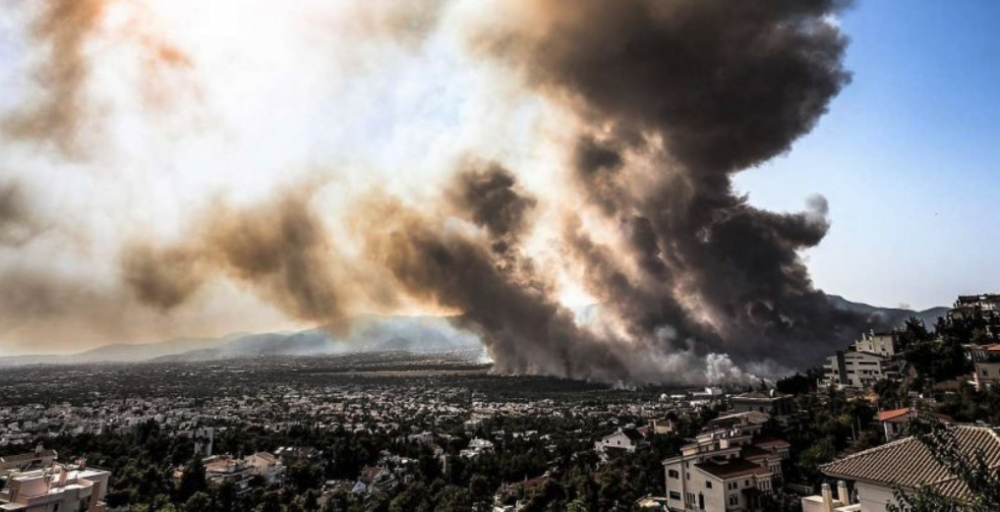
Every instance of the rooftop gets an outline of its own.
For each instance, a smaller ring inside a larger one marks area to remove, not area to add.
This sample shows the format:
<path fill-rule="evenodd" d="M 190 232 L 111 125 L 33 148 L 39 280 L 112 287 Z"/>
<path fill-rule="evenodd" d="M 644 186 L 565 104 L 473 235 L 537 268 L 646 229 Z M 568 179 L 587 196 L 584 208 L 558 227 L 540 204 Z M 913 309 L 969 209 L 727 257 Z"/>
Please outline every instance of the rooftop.
<path fill-rule="evenodd" d="M 925 444 L 914 436 L 858 453 L 822 466 L 820 470 L 829 477 L 873 482 L 913 489 L 923 485 L 932 485 L 947 496 L 959 497 L 968 492 L 964 484 L 945 467 L 937 462 Z M 1000 437 L 992 428 L 968 426 L 954 426 L 952 432 L 961 452 L 971 455 L 982 452 L 987 463 L 991 468 L 1000 467 Z"/>
<path fill-rule="evenodd" d="M 770 475 L 769 470 L 755 463 L 742 459 L 734 459 L 722 462 L 711 461 L 695 464 L 695 466 L 703 471 L 719 478 L 724 479 L 753 475 Z"/>

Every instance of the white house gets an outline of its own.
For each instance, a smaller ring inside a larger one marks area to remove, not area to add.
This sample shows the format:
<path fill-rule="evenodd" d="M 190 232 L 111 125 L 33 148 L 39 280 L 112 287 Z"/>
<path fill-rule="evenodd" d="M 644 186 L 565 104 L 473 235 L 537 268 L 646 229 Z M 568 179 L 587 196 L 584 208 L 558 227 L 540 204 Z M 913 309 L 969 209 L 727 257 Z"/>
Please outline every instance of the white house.
<path fill-rule="evenodd" d="M 825 500 L 823 496 L 812 496 L 802 500 L 804 512 L 886 512 L 888 505 L 895 503 L 894 490 L 897 486 L 905 492 L 913 492 L 928 485 L 948 498 L 960 499 L 970 491 L 959 478 L 937 462 L 926 445 L 917 438 L 910 437 L 851 455 L 820 467 L 821 471 L 830 478 L 853 482 L 853 493 L 848 494 L 845 501 L 838 492 L 838 500 Z M 958 425 L 950 428 L 959 450 L 971 456 L 981 452 L 990 468 L 1000 468 L 1000 436 L 993 428 Z"/>
<path fill-rule="evenodd" d="M 606 453 L 610 451 L 621 450 L 631 453 L 648 446 L 648 442 L 636 431 L 631 429 L 626 430 L 619 428 L 617 431 L 604 437 L 595 443 L 595 449 L 599 452 Z"/>
<path fill-rule="evenodd" d="M 781 460 L 788 457 L 789 444 L 783 440 L 757 438 L 762 424 L 754 421 L 759 416 L 767 417 L 759 412 L 745 412 L 731 415 L 713 423 L 692 442 L 682 447 L 679 455 L 664 461 L 668 508 L 672 511 L 715 511 L 740 512 L 759 510 L 761 496 L 772 492 L 782 478 Z"/>

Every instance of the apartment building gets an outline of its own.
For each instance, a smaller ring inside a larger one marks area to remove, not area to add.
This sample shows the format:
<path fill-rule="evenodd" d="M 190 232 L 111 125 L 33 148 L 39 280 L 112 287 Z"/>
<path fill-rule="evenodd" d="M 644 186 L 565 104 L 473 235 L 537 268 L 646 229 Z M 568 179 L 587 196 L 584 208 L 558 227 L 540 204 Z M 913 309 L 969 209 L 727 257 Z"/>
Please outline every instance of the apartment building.
<path fill-rule="evenodd" d="M 882 379 L 895 377 L 897 374 L 895 366 L 887 357 L 870 352 L 844 351 L 838 351 L 834 356 L 828 357 L 826 362 L 823 366 L 824 374 L 824 385 L 835 385 L 838 389 L 847 388 L 865 389 Z"/>
<path fill-rule="evenodd" d="M 101 469 L 86 468 L 83 464 L 75 465 L 53 464 L 46 468 L 23 472 L 12 472 L 0 494 L 0 510 L 7 512 L 105 512 L 107 507 L 104 501 L 107 492 L 110 473 Z"/>
<path fill-rule="evenodd" d="M 772 417 L 779 418 L 783 418 L 793 414 L 793 396 L 780 393 L 772 389 L 767 391 L 756 391 L 730 397 L 729 400 L 730 408 L 734 413 L 751 412 L 751 411 L 764 413 Z"/>
<path fill-rule="evenodd" d="M 6 456 L 0 456 L 0 481 L 7 479 L 10 474 L 20 472 L 25 472 L 50 466 L 54 463 L 58 455 L 54 450 L 47 450 L 39 444 L 33 452 Z"/>
<path fill-rule="evenodd" d="M 855 351 L 860 352 L 874 353 L 889 358 L 896 356 L 900 352 L 899 341 L 899 333 L 895 331 L 877 333 L 872 330 L 867 333 L 863 333 L 860 339 L 856 341 L 853 347 Z"/>
<path fill-rule="evenodd" d="M 974 366 L 973 379 L 973 383 L 976 389 L 980 391 L 1000 383 L 1000 344 L 992 344 L 988 345 L 968 345 L 966 348 Z"/>
<path fill-rule="evenodd" d="M 764 413 L 746 412 L 719 418 L 688 444 L 682 447 L 679 455 L 664 461 L 668 509 L 672 511 L 716 511 L 745 512 L 759 510 L 761 496 L 771 493 L 782 479 L 781 461 L 788 456 L 789 443 L 778 439 L 764 439 L 759 436 L 763 423 L 756 420 Z"/>
<path fill-rule="evenodd" d="M 980 318 L 1000 315 L 1000 294 L 980 294 L 982 295 L 959 296 L 952 308 L 948 313 L 949 318 L 954 319 L 965 319 Z"/>
<path fill-rule="evenodd" d="M 986 337 L 994 341 L 1000 341 L 1000 294 L 984 294 L 969 296 L 960 296 L 956 301 L 953 308 L 948 313 L 948 318 L 953 321 L 962 320 L 966 321 L 970 320 L 975 321 L 984 328 Z"/>

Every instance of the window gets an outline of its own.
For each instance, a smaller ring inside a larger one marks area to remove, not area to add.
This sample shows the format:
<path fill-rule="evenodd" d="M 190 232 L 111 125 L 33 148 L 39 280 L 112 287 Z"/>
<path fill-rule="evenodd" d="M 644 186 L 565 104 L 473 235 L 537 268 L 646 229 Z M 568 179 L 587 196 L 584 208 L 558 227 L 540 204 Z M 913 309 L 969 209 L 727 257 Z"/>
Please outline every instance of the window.
<path fill-rule="evenodd" d="M 672 470 L 668 470 L 668 476 L 671 478 L 675 479 L 679 479 L 679 475 L 678 471 L 674 470 L 670 469 Z"/>
<path fill-rule="evenodd" d="M 669 494 L 669 498 L 672 500 L 681 500 L 681 495 L 679 492 L 675 491 L 670 491 Z"/>
<path fill-rule="evenodd" d="M 707 480 L 706 481 L 705 486 L 707 489 L 711 489 L 712 487 L 712 482 Z"/>
<path fill-rule="evenodd" d="M 729 496 L 729 505 L 732 506 L 738 506 L 739 502 L 739 496 L 734 494 Z"/>

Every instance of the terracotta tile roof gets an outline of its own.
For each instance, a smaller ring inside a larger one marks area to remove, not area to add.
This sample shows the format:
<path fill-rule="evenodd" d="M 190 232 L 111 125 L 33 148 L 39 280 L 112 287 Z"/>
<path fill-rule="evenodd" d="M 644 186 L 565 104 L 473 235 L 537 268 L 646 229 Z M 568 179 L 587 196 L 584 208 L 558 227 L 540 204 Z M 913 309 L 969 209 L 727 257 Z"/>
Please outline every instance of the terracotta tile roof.
<path fill-rule="evenodd" d="M 890 421 L 899 418 L 908 417 L 913 410 L 909 408 L 904 408 L 900 409 L 886 411 L 882 411 L 878 413 L 878 421 L 883 422 Z"/>
<path fill-rule="evenodd" d="M 944 467 L 936 462 L 925 444 L 916 438 L 911 437 L 861 452 L 821 466 L 820 470 L 829 477 L 873 482 L 913 489 L 923 485 L 932 485 L 948 497 L 962 497 L 967 491 L 966 486 Z M 1000 467 L 1000 435 L 990 427 L 956 426 L 953 430 L 955 439 L 963 453 L 971 455 L 981 451 L 990 467 Z"/>
<path fill-rule="evenodd" d="M 901 423 L 908 422 L 919 415 L 915 408 L 905 408 L 904 409 L 900 409 L 878 412 L 878 419 L 880 422 Z M 954 420 L 949 416 L 941 414 L 935 414 L 939 421 L 946 423 L 954 423 Z"/>
<path fill-rule="evenodd" d="M 723 462 L 708 461 L 701 463 L 695 464 L 696 467 L 707 473 L 722 479 L 726 479 L 751 475 L 765 475 L 770 474 L 769 470 L 755 463 L 742 459 L 734 459 Z"/>

